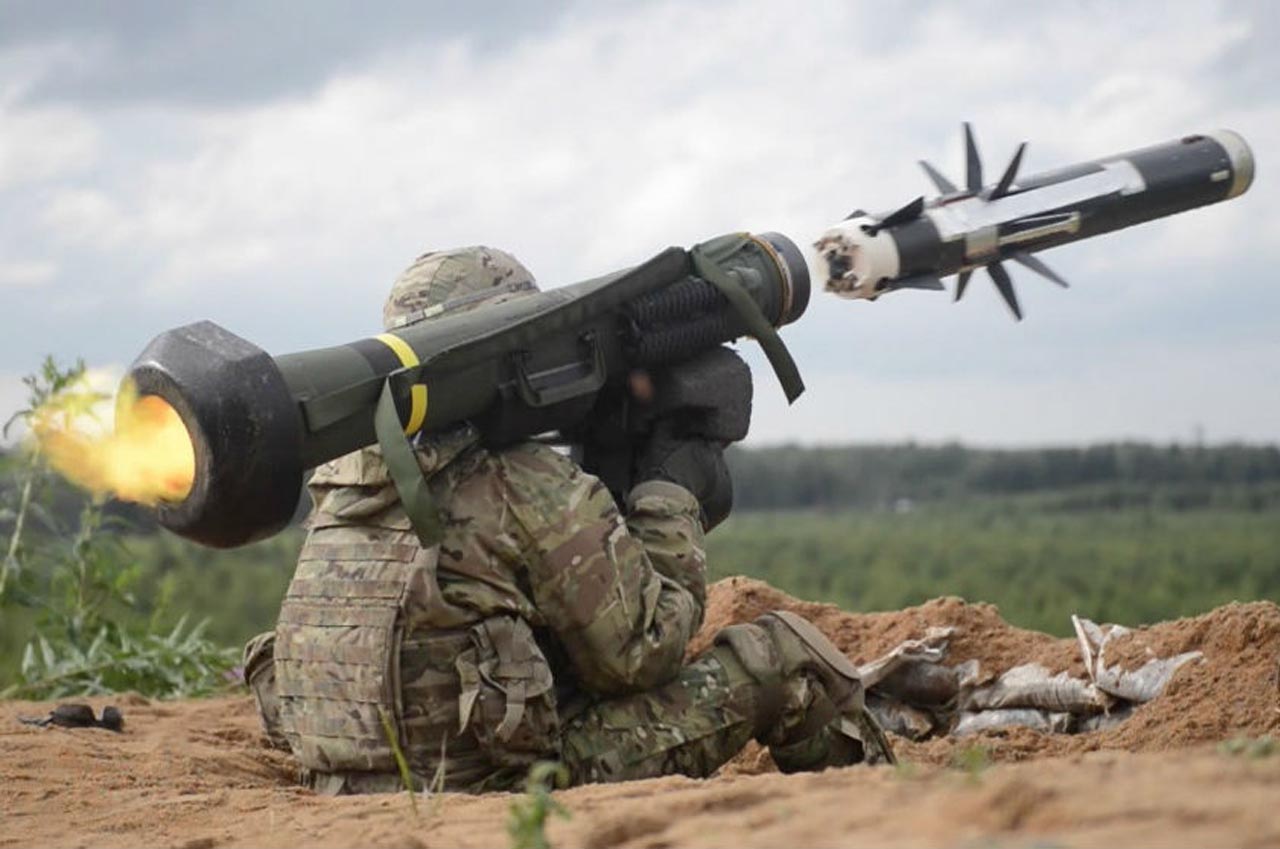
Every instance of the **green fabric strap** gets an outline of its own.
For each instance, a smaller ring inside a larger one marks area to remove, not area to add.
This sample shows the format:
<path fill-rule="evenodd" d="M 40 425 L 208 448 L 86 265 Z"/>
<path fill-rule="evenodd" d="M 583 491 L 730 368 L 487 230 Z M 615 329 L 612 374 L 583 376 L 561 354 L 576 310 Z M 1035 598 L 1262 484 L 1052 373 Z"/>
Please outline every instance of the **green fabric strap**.
<path fill-rule="evenodd" d="M 805 387 L 797 366 L 782 340 L 754 300 L 701 246 L 696 246 L 690 252 L 695 273 L 718 288 L 744 323 L 748 331 L 759 343 L 779 380 L 789 403 L 794 402 L 803 392 Z"/>
<path fill-rule="evenodd" d="M 443 537 L 443 525 L 439 511 L 430 492 L 427 480 L 418 464 L 413 447 L 405 434 L 396 407 L 390 377 L 384 383 L 378 402 L 374 418 L 375 430 L 384 461 L 417 537 L 425 548 L 439 544 Z"/>

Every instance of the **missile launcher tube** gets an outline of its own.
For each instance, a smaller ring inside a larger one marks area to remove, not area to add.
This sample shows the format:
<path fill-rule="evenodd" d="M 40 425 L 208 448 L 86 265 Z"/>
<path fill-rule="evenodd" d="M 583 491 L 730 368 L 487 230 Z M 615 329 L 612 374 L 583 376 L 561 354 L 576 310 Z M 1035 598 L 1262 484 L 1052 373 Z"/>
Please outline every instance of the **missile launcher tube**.
<path fill-rule="evenodd" d="M 388 384 L 405 434 L 439 431 L 465 420 L 474 422 L 488 444 L 497 445 L 579 424 L 589 415 L 600 390 L 624 382 L 631 371 L 688 357 L 748 333 L 751 325 L 721 289 L 697 275 L 700 258 L 710 257 L 773 328 L 794 322 L 808 306 L 808 269 L 796 246 L 779 234 L 723 236 L 687 251 L 672 247 L 636 268 L 481 309 L 434 319 L 345 345 L 273 357 L 209 321 L 171 330 L 154 339 L 130 368 L 129 376 L 142 394 L 160 395 L 180 413 L 196 447 L 196 474 L 191 493 L 182 501 L 157 507 L 159 523 L 179 534 L 214 547 L 234 547 L 275 533 L 293 516 L 304 470 L 376 441 L 374 411 Z"/>

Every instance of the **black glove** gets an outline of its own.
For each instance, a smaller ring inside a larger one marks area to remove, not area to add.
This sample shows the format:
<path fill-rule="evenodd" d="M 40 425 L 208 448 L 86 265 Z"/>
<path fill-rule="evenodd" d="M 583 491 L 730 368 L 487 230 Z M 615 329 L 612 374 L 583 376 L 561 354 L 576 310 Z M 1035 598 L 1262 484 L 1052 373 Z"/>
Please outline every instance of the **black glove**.
<path fill-rule="evenodd" d="M 649 441 L 638 456 L 636 481 L 662 480 L 677 484 L 693 494 L 701 506 L 703 530 L 709 531 L 730 515 L 733 501 L 732 481 L 720 443 L 690 438 L 678 438 L 665 434 L 660 430 Z"/>

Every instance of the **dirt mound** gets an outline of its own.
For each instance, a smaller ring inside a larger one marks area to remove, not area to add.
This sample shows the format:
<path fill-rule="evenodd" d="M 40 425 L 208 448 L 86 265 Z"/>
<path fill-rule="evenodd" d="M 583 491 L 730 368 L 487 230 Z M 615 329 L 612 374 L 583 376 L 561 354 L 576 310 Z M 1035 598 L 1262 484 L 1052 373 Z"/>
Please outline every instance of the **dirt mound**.
<path fill-rule="evenodd" d="M 581 787 L 556 794 L 573 818 L 552 821 L 547 832 L 556 846 L 691 846 L 1045 844 L 1100 845 L 1280 845 L 1280 821 L 1274 816 L 1275 790 L 1280 784 L 1280 754 L 1231 755 L 1208 744 L 1243 734 L 1255 736 L 1280 732 L 1280 608 L 1271 603 L 1232 604 L 1199 617 L 1138 629 L 1108 650 L 1108 658 L 1137 661 L 1199 649 L 1206 659 L 1182 668 L 1163 695 L 1113 730 L 1069 736 L 1018 730 L 955 742 L 946 738 L 920 744 L 897 742 L 904 766 L 894 769 L 851 768 L 790 777 L 772 773 L 767 753 L 754 747 L 707 782 L 675 777 L 623 784 Z M 297 787 L 291 759 L 267 747 L 248 696 L 185 702 L 154 702 L 134 696 L 89 699 L 96 710 L 116 703 L 126 714 L 124 734 L 97 729 L 37 728 L 19 724 L 16 717 L 46 714 L 49 703 L 0 702 L 0 846 L 174 846 L 203 849 L 219 846 L 507 846 L 505 827 L 512 796 L 447 794 L 420 801 L 415 816 L 403 795 L 330 798 Z M 948 663 L 976 659 L 994 674 L 1029 661 L 1083 675 L 1076 643 L 1008 626 L 993 606 L 946 598 L 896 613 L 853 614 L 791 598 L 759 582 L 737 578 L 711 586 L 707 621 L 694 646 L 704 649 L 718 628 L 782 607 L 809 617 L 857 662 L 865 662 L 932 626 L 956 626 Z M 967 760 L 963 769 L 946 768 L 957 748 L 978 743 L 996 760 L 1035 760 L 983 767 L 983 759 Z"/>
<path fill-rule="evenodd" d="M 961 740 L 946 738 L 920 743 L 894 742 L 907 757 L 937 763 L 948 762 L 957 747 L 978 744 L 988 748 L 995 759 L 1014 760 L 1036 755 L 1067 754 L 1103 749 L 1158 751 L 1237 736 L 1280 733 L 1280 607 L 1271 602 L 1232 603 L 1200 616 L 1138 628 L 1108 646 L 1108 662 L 1137 666 L 1154 657 L 1169 657 L 1186 651 L 1202 651 L 1205 659 L 1180 668 L 1162 696 L 1135 711 L 1130 719 L 1110 730 L 1074 735 L 1049 735 L 1015 729 Z M 904 640 L 921 637 L 930 626 L 955 626 L 947 664 L 977 659 L 984 673 L 998 674 L 1020 664 L 1036 662 L 1055 672 L 1086 675 L 1077 641 L 1020 629 L 1004 621 L 995 606 L 946 596 L 903 611 L 859 614 L 794 598 L 762 582 L 737 576 L 717 582 L 709 588 L 706 621 L 691 645 L 691 654 L 704 650 L 721 627 L 751 620 L 772 609 L 787 609 L 809 618 L 858 664 L 873 660 Z M 751 772 L 769 768 L 766 758 L 753 748 L 737 760 L 732 769 Z"/>

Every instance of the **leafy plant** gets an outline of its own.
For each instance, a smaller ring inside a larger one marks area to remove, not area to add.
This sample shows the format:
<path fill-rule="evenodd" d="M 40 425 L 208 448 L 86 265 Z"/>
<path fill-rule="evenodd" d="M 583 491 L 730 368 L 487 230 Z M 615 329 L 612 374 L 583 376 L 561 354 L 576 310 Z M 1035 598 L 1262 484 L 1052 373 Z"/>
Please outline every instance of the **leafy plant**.
<path fill-rule="evenodd" d="M 551 849 L 545 833 L 545 827 L 548 817 L 553 814 L 566 819 L 570 818 L 570 813 L 551 796 L 551 788 L 568 786 L 569 773 L 563 764 L 545 761 L 533 764 L 526 780 L 526 795 L 511 803 L 507 828 L 513 849 Z"/>
<path fill-rule="evenodd" d="M 127 691 L 163 697 L 184 697 L 204 695 L 227 684 L 230 668 L 240 655 L 237 650 L 217 646 L 204 637 L 205 621 L 188 628 L 185 616 L 168 634 L 145 633 L 135 634 L 105 624 L 86 648 L 71 640 L 52 640 L 40 633 L 25 649 L 21 671 L 23 681 L 0 692 L 0 698 L 54 699 L 74 695 L 96 695 Z"/>
<path fill-rule="evenodd" d="M 61 369 L 51 356 L 47 356 L 37 373 L 25 376 L 22 380 L 28 389 L 28 405 L 10 416 L 3 426 L 2 433 L 7 440 L 15 424 L 20 423 L 29 427 L 44 410 L 57 409 L 70 413 L 87 410 L 105 397 L 84 387 L 85 364 L 80 359 L 69 369 Z M 38 444 L 32 446 L 19 471 L 18 501 L 11 513 L 14 525 L 5 548 L 5 556 L 0 568 L 0 603 L 4 602 L 11 579 L 21 575 L 26 559 L 25 534 L 29 517 L 40 519 L 48 526 L 54 524 L 51 515 L 34 497 L 39 481 L 48 475 Z"/>

